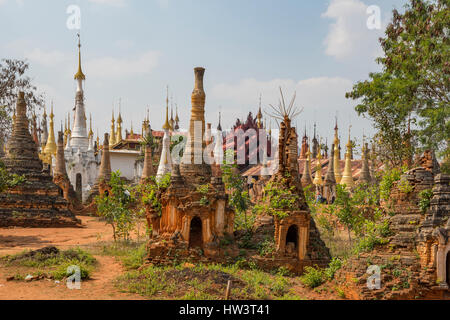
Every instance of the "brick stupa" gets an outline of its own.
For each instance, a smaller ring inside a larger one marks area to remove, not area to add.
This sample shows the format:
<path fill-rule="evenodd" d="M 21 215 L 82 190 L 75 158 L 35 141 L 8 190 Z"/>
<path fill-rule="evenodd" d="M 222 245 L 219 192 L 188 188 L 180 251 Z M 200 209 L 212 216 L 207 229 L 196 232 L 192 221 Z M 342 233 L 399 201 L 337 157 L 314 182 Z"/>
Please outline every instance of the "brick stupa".
<path fill-rule="evenodd" d="M 52 181 L 52 177 L 48 171 L 43 169 L 42 161 L 39 159 L 37 147 L 29 131 L 29 125 L 26 113 L 26 105 L 23 92 L 19 92 L 17 104 L 17 115 L 13 127 L 13 131 L 7 145 L 7 154 L 3 160 L 9 172 L 25 176 L 25 182 L 1 194 L 0 195 L 0 227 L 11 227 L 15 226 L 24 227 L 73 227 L 80 226 L 81 223 L 69 209 L 67 201 L 63 198 L 61 189 Z"/>

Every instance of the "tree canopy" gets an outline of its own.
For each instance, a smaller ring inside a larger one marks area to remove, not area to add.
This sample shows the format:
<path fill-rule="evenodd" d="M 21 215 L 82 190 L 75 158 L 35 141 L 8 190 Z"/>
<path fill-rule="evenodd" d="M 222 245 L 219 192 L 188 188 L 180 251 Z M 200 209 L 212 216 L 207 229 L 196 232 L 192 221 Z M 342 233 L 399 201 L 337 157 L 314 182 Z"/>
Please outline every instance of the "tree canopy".
<path fill-rule="evenodd" d="M 450 131 L 449 119 L 450 115 L 450 46 L 449 33 L 450 19 L 449 0 L 410 0 L 402 14 L 394 9 L 392 21 L 387 27 L 385 37 L 379 40 L 385 55 L 376 60 L 383 67 L 381 72 L 371 73 L 368 80 L 359 82 L 354 86 L 353 91 L 346 94 L 347 97 L 359 101 L 355 111 L 372 120 L 377 131 L 376 142 L 382 150 L 381 157 L 395 166 L 401 165 L 404 160 L 412 155 L 416 146 L 419 150 L 432 149 L 439 151 L 439 155 L 447 159 L 449 155 Z M 413 130 L 408 131 L 410 124 Z"/>
<path fill-rule="evenodd" d="M 25 75 L 30 66 L 26 61 L 10 59 L 0 60 L 0 139 L 4 140 L 9 136 L 11 128 L 12 116 L 16 101 L 18 91 L 23 91 L 25 94 L 25 98 L 29 111 L 31 112 L 44 106 L 44 99 L 42 94 L 38 93 L 37 88 L 32 83 L 32 79 Z"/>

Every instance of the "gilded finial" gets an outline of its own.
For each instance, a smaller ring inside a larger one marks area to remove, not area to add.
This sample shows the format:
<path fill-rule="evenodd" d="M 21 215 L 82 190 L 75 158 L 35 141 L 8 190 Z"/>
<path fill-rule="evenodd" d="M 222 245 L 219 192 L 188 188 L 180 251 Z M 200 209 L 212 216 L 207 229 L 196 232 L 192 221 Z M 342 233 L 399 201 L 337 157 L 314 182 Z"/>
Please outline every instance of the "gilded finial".
<path fill-rule="evenodd" d="M 164 130 L 171 130 L 171 127 L 169 123 L 169 119 L 168 115 L 169 109 L 169 88 L 167 85 L 167 89 L 166 106 L 166 119 L 164 124 L 163 127 Z"/>
<path fill-rule="evenodd" d="M 178 113 L 178 106 L 179 105 L 175 104 L 176 108 L 176 114 L 175 121 L 178 122 L 180 121 Z"/>
<path fill-rule="evenodd" d="M 85 76 L 82 71 L 81 60 L 81 42 L 80 35 L 79 33 L 77 34 L 78 38 L 78 49 L 79 53 L 78 70 L 74 77 L 75 80 L 85 80 L 86 77 Z"/>

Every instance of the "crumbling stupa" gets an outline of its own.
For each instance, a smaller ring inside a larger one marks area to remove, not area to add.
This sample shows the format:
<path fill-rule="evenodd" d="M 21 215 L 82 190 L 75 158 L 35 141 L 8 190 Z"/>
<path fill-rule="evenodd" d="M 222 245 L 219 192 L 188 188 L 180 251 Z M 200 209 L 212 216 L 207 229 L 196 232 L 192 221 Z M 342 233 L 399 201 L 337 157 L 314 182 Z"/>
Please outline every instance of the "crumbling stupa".
<path fill-rule="evenodd" d="M 192 104 L 190 128 L 188 141 L 181 164 L 173 164 L 171 182 L 167 190 L 162 194 L 160 199 L 162 207 L 161 215 L 148 207 L 147 214 L 147 219 L 153 230 L 153 235 L 148 245 L 148 259 L 153 262 L 158 262 L 162 263 L 170 260 L 177 256 L 192 256 L 199 252 L 198 258 L 207 257 L 218 261 L 224 255 L 219 244 L 221 239 L 226 236 L 233 237 L 234 213 L 228 206 L 228 199 L 221 177 L 211 177 L 211 166 L 204 161 L 203 154 L 206 145 L 204 140 L 205 126 L 204 108 L 205 104 L 205 93 L 203 89 L 203 79 L 205 68 L 195 68 L 195 86 L 192 96 Z"/>
<path fill-rule="evenodd" d="M 29 131 L 29 123 L 26 114 L 26 105 L 23 91 L 19 92 L 16 111 L 16 119 L 14 123 L 12 135 L 8 141 L 7 152 L 6 156 L 3 161 L 9 172 L 24 176 L 25 182 L 1 194 L 0 195 L 0 227 L 9 227 L 13 226 L 28 227 L 70 227 L 79 226 L 80 222 L 68 208 L 68 203 L 63 197 L 63 192 L 57 185 L 53 183 L 51 175 L 48 171 L 43 171 L 43 165 L 41 160 L 39 159 L 37 147 Z"/>
<path fill-rule="evenodd" d="M 288 267 L 292 271 L 298 273 L 302 273 L 305 266 L 319 265 L 320 266 L 327 266 L 330 260 L 330 252 L 321 239 L 320 234 L 310 213 L 305 197 L 300 178 L 299 169 L 297 162 L 298 154 L 298 136 L 295 128 L 291 126 L 291 120 L 300 113 L 294 108 L 295 95 L 289 106 L 285 105 L 283 94 L 278 111 L 274 108 L 275 113 L 272 115 L 280 121 L 279 152 L 278 160 L 279 162 L 279 171 L 269 180 L 277 189 L 290 190 L 292 194 L 297 196 L 297 200 L 292 207 L 283 210 L 287 216 L 283 218 L 276 216 L 273 219 L 275 227 L 275 241 L 276 251 L 274 256 L 260 262 L 261 265 L 280 266 Z"/>
<path fill-rule="evenodd" d="M 385 243 L 377 245 L 373 250 L 361 253 L 357 256 L 351 258 L 337 274 L 337 278 L 347 298 L 368 300 L 379 299 L 400 299 L 404 300 L 421 299 L 450 299 L 450 175 L 436 174 L 433 178 L 433 170 L 425 167 L 419 167 L 406 172 L 402 177 L 400 182 L 395 182 L 386 208 L 392 211 L 387 221 L 389 225 L 390 235 L 386 237 Z M 372 275 L 367 271 L 370 265 L 379 267 L 380 275 L 380 284 L 378 288 L 369 289 L 368 284 Z M 429 208 L 419 206 L 424 198 L 423 193 L 432 191 L 432 196 Z M 404 185 L 410 186 L 405 190 Z"/>
<path fill-rule="evenodd" d="M 56 185 L 60 187 L 63 192 L 63 196 L 69 204 L 69 209 L 73 212 L 79 213 L 84 208 L 76 193 L 71 183 L 67 174 L 65 161 L 64 154 L 64 134 L 61 130 L 58 134 L 58 138 L 56 156 L 55 167 L 53 171 L 53 181 Z"/>

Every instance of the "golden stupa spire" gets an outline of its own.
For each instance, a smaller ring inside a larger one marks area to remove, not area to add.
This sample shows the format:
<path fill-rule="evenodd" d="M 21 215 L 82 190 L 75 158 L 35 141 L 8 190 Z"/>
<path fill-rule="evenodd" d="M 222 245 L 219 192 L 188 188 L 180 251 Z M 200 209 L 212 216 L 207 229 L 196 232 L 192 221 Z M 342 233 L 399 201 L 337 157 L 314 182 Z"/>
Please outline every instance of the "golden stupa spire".
<path fill-rule="evenodd" d="M 67 120 L 67 116 L 65 116 L 64 131 L 64 140 L 63 142 L 64 148 L 66 147 L 68 136 L 68 129 Z"/>
<path fill-rule="evenodd" d="M 121 99 L 119 99 L 119 113 L 117 121 L 117 126 L 115 142 L 118 143 L 122 141 L 123 140 L 122 135 L 122 124 L 123 122 L 121 114 Z"/>
<path fill-rule="evenodd" d="M 349 127 L 349 139 L 347 145 L 347 150 L 345 156 L 345 166 L 343 175 L 340 184 L 342 185 L 346 185 L 346 189 L 350 189 L 354 187 L 354 182 L 352 174 L 352 163 L 351 158 L 352 152 L 351 131 L 351 124 Z"/>
<path fill-rule="evenodd" d="M 257 128 L 260 129 L 262 128 L 262 121 L 261 121 L 263 117 L 262 112 L 262 95 L 261 93 L 259 100 L 259 108 L 257 116 Z"/>
<path fill-rule="evenodd" d="M 134 136 L 133 126 L 133 122 L 131 120 L 131 125 L 130 134 L 132 140 Z"/>
<path fill-rule="evenodd" d="M 176 107 L 176 112 L 175 121 L 178 123 L 180 121 L 178 113 L 178 105 L 176 104 L 175 103 Z"/>
<path fill-rule="evenodd" d="M 81 42 L 80 35 L 79 33 L 77 34 L 78 38 L 78 50 L 79 48 L 78 57 L 78 70 L 74 77 L 75 80 L 85 80 L 85 76 L 82 71 L 81 56 Z"/>
<path fill-rule="evenodd" d="M 334 165 L 335 179 L 338 184 L 341 182 L 342 176 L 339 157 L 340 149 L 339 151 L 340 142 L 339 138 L 338 129 L 337 117 L 336 116 L 336 121 L 334 141 L 334 157 L 333 162 L 334 160 Z"/>
<path fill-rule="evenodd" d="M 164 124 L 162 128 L 165 130 L 172 130 L 170 125 L 169 122 L 168 111 L 169 113 L 169 104 L 168 87 L 167 85 L 167 90 L 166 107 L 166 119 Z"/>
<path fill-rule="evenodd" d="M 116 144 L 115 137 L 116 139 L 115 126 L 115 122 L 114 113 L 114 109 L 112 112 L 111 128 L 111 132 L 110 136 L 109 145 L 112 146 Z"/>
<path fill-rule="evenodd" d="M 67 127 L 68 131 L 68 134 L 71 135 L 71 128 L 70 115 L 70 111 L 68 114 L 68 129 Z"/>
<path fill-rule="evenodd" d="M 52 100 L 51 107 L 50 120 L 49 125 L 49 129 L 47 141 L 43 154 L 44 155 L 43 160 L 46 163 L 51 165 L 52 163 L 52 156 L 56 156 L 57 147 L 55 138 L 54 127 L 54 119 L 53 106 L 53 102 Z"/>
<path fill-rule="evenodd" d="M 318 146 L 317 157 L 316 159 L 317 163 L 315 177 L 313 183 L 317 186 L 321 186 L 323 185 L 322 172 L 322 166 L 321 162 L 322 158 L 321 151 L 321 145 L 319 142 Z"/>

